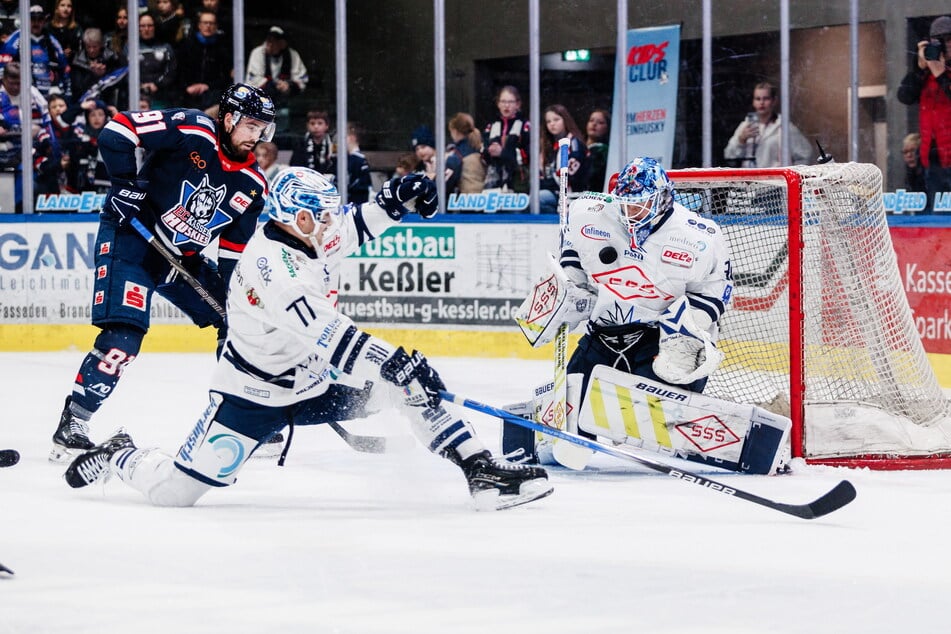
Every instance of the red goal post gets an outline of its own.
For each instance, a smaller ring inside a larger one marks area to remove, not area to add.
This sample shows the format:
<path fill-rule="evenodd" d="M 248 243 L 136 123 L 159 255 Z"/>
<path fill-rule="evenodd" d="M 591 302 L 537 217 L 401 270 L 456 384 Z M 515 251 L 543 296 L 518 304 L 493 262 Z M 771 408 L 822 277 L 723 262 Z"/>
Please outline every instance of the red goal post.
<path fill-rule="evenodd" d="M 754 403 L 792 418 L 791 453 L 811 463 L 891 469 L 951 468 L 951 403 L 943 392 L 925 354 L 903 288 L 883 206 L 881 172 L 873 164 L 832 164 L 765 169 L 690 169 L 670 171 L 679 203 L 717 221 L 730 244 L 734 286 L 731 308 L 722 319 L 719 345 L 727 357 L 710 379 L 704 393 L 728 400 Z"/>

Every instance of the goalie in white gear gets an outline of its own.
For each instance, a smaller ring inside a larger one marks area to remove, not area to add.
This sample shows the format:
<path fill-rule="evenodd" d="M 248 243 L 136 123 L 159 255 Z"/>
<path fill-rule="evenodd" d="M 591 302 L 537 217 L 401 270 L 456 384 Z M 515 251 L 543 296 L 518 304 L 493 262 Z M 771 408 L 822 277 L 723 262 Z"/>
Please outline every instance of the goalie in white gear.
<path fill-rule="evenodd" d="M 658 162 L 651 158 L 636 158 L 625 166 L 609 193 L 585 192 L 570 205 L 558 268 L 517 311 L 516 320 L 534 347 L 550 342 L 563 322 L 573 328 L 587 320 L 587 330 L 567 364 L 569 400 L 576 419 L 581 394 L 585 395 L 591 372 L 598 364 L 695 392 L 702 392 L 708 375 L 716 368 L 723 355 L 716 349 L 717 323 L 729 305 L 732 289 L 730 258 L 725 240 L 717 224 L 694 213 L 674 201 L 674 185 Z M 521 450 L 534 453 L 534 432 L 507 423 L 503 435 L 503 452 Z M 565 301 L 538 301 L 555 296 Z"/>
<path fill-rule="evenodd" d="M 265 207 L 270 219 L 257 229 L 238 262 L 228 292 L 228 336 L 211 381 L 209 405 L 174 457 L 155 449 L 137 449 L 127 434 L 120 433 L 72 462 L 64 477 L 72 488 L 84 487 L 112 473 L 145 495 L 153 505 L 191 506 L 208 490 L 233 484 L 241 467 L 258 447 L 289 424 L 311 424 L 365 417 L 383 405 L 394 405 L 410 420 L 414 433 L 429 449 L 461 466 L 478 509 L 506 508 L 544 497 L 552 491 L 543 468 L 497 462 L 487 451 L 470 424 L 449 414 L 440 403 L 441 379 L 419 352 L 409 353 L 363 331 L 336 309 L 341 259 L 400 220 L 411 205 L 425 218 L 436 212 L 435 183 L 416 173 L 387 182 L 376 202 L 340 207 L 337 191 L 323 176 L 306 168 L 292 167 L 275 174 Z"/>

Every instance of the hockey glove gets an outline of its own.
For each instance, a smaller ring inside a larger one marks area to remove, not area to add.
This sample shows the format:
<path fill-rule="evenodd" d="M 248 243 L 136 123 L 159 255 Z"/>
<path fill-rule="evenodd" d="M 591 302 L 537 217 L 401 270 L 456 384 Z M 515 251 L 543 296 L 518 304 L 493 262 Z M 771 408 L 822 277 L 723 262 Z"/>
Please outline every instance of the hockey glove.
<path fill-rule="evenodd" d="M 409 356 L 401 345 L 380 367 L 381 378 L 403 389 L 404 402 L 409 406 L 435 408 L 440 404 L 441 398 L 439 394 L 440 390 L 445 390 L 445 385 L 435 370 L 431 368 L 422 353 L 414 350 L 413 355 Z"/>
<path fill-rule="evenodd" d="M 385 210 L 389 216 L 395 220 L 400 220 L 408 213 L 414 209 L 422 217 L 427 219 L 432 217 L 438 211 L 438 195 L 436 184 L 426 176 L 414 173 L 400 177 L 396 177 L 384 183 L 376 198 L 376 203 Z"/>
<path fill-rule="evenodd" d="M 670 304 L 656 324 L 660 330 L 659 351 L 652 364 L 652 369 L 659 378 L 669 383 L 685 385 L 710 375 L 718 367 L 724 356 L 715 346 L 711 332 L 712 322 L 708 315 L 702 311 L 691 308 L 687 299 L 683 297 Z"/>
<path fill-rule="evenodd" d="M 139 217 L 142 208 L 145 203 L 147 195 L 144 189 L 148 184 L 143 181 L 120 179 L 115 179 L 112 184 L 112 188 L 110 200 L 110 209 L 121 226 L 127 226 L 133 218 Z"/>

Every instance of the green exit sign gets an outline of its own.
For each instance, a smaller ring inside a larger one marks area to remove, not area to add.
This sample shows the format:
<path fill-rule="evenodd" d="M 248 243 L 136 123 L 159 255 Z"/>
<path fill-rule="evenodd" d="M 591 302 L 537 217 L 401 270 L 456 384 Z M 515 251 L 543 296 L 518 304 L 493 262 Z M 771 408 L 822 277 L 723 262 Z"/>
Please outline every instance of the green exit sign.
<path fill-rule="evenodd" d="M 563 52 L 562 55 L 563 61 L 570 62 L 586 62 L 590 61 L 590 49 L 576 49 L 574 50 L 568 50 Z"/>

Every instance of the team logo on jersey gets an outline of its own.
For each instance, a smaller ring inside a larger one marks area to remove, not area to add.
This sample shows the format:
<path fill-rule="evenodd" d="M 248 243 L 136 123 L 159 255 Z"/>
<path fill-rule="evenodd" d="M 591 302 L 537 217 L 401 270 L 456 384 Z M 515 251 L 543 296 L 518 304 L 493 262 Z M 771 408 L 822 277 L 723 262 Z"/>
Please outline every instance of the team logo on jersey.
<path fill-rule="evenodd" d="M 263 305 L 259 296 L 256 292 L 254 288 L 249 288 L 246 293 L 246 296 L 250 305 L 258 307 L 263 309 Z"/>
<path fill-rule="evenodd" d="M 183 112 L 179 112 L 175 114 L 170 118 L 174 121 L 178 121 L 186 119 L 185 118 L 185 113 Z"/>
<path fill-rule="evenodd" d="M 182 183 L 180 202 L 162 215 L 161 221 L 173 232 L 173 244 L 178 245 L 188 242 L 192 242 L 206 247 L 213 239 L 215 230 L 231 222 L 234 218 L 221 210 L 220 206 L 226 196 L 227 186 L 213 187 L 210 182 L 209 177 L 206 173 L 197 187 L 187 180 Z"/>
<path fill-rule="evenodd" d="M 660 290 L 638 265 L 631 265 L 625 267 L 593 275 L 594 280 L 603 286 L 623 300 L 628 301 L 635 299 L 661 299 L 668 300 L 674 297 Z"/>

